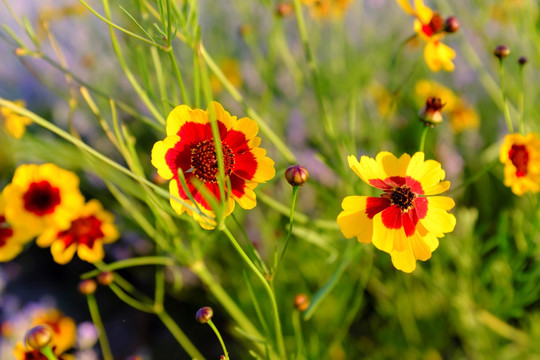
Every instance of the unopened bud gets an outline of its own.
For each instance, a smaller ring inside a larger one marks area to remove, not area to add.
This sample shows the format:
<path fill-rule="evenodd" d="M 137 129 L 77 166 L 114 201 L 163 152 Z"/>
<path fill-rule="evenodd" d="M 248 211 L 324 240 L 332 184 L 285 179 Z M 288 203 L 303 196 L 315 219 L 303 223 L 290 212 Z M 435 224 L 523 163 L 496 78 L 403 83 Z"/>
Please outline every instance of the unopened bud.
<path fill-rule="evenodd" d="M 420 119 L 424 123 L 429 126 L 434 126 L 440 124 L 443 120 L 442 111 L 441 111 L 445 104 L 443 104 L 440 98 L 436 97 L 429 97 L 426 101 L 425 105 L 420 111 L 418 115 Z"/>
<path fill-rule="evenodd" d="M 203 324 L 208 322 L 209 321 L 210 321 L 213 316 L 213 309 L 209 307 L 203 307 L 198 310 L 196 314 L 196 319 L 199 323 Z"/>
<path fill-rule="evenodd" d="M 308 298 L 305 294 L 299 294 L 295 296 L 294 301 L 294 305 L 297 310 L 302 312 L 306 310 L 307 310 L 308 306 L 309 308 L 310 302 Z"/>
<path fill-rule="evenodd" d="M 285 177 L 288 182 L 293 186 L 298 186 L 302 185 L 308 180 L 309 176 L 309 174 L 306 168 L 300 165 L 295 165 L 288 167 L 286 171 L 285 172 Z"/>
<path fill-rule="evenodd" d="M 26 333 L 25 337 L 25 341 L 28 347 L 33 348 L 31 349 L 39 350 L 47 346 L 51 342 L 53 335 L 53 330 L 50 326 L 45 324 L 40 325 L 36 326 L 31 329 Z"/>
<path fill-rule="evenodd" d="M 101 285 L 106 286 L 110 285 L 114 280 L 114 273 L 110 271 L 105 271 L 101 273 L 100 273 L 97 278 L 98 281 Z"/>
<path fill-rule="evenodd" d="M 96 290 L 97 286 L 96 282 L 92 279 L 87 279 L 80 282 L 78 288 L 80 293 L 87 295 L 93 294 Z"/>
<path fill-rule="evenodd" d="M 294 10 L 294 8 L 292 4 L 284 2 L 282 2 L 278 4 L 276 8 L 276 14 L 281 17 L 285 17 L 291 14 Z"/>
<path fill-rule="evenodd" d="M 524 56 L 523 56 L 519 58 L 518 61 L 519 65 L 523 65 L 522 66 L 526 64 L 528 61 L 528 59 Z"/>
<path fill-rule="evenodd" d="M 448 33 L 454 33 L 458 31 L 460 27 L 460 23 L 456 16 L 451 16 L 446 19 L 445 24 L 444 30 Z"/>
<path fill-rule="evenodd" d="M 498 45 L 494 50 L 494 52 L 493 52 L 496 57 L 502 60 L 503 59 L 507 57 L 510 53 L 510 51 L 508 47 L 504 45 Z"/>

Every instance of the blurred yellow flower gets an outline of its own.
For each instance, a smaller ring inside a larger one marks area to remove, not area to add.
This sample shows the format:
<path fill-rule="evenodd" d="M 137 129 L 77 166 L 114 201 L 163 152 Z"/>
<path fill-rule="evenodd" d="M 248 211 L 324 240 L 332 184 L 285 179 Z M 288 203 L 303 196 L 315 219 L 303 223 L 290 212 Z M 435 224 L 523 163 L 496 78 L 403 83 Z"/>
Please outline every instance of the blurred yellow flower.
<path fill-rule="evenodd" d="M 457 96 L 453 91 L 442 85 L 434 81 L 428 80 L 419 80 L 415 85 L 415 91 L 417 95 L 417 100 L 420 105 L 429 97 L 439 97 L 444 105 L 442 112 L 448 114 L 451 127 L 456 134 L 468 129 L 477 129 L 479 126 L 480 120 L 478 115 L 474 108 L 464 99 Z"/>
<path fill-rule="evenodd" d="M 312 17 L 318 19 L 342 18 L 353 0 L 302 0 L 302 4 L 303 3 L 310 8 Z"/>
<path fill-rule="evenodd" d="M 3 126 L 7 133 L 16 139 L 21 139 L 25 132 L 26 126 L 30 124 L 31 120 L 27 117 L 21 116 L 9 108 L 5 107 L 0 107 L 0 116 L 2 120 Z M 17 100 L 12 102 L 21 107 L 25 107 L 26 105 L 24 101 L 21 100 Z"/>
<path fill-rule="evenodd" d="M 396 107 L 396 103 L 393 99 L 393 96 L 387 88 L 382 85 L 378 83 L 374 83 L 369 86 L 368 91 L 372 97 L 376 105 L 378 110 L 382 117 L 390 116 L 394 114 Z"/>
<path fill-rule="evenodd" d="M 11 183 L 6 186 L 3 192 L 5 203 L 5 216 L 7 221 L 15 227 L 25 228 L 34 235 L 38 235 L 42 231 L 49 226 L 53 226 L 63 229 L 69 228 L 72 220 L 84 203 L 84 199 L 79 189 L 79 178 L 73 172 L 62 169 L 52 163 L 40 165 L 32 164 L 26 164 L 19 166 L 16 170 Z"/>
<path fill-rule="evenodd" d="M 408 0 L 395 0 L 406 13 L 415 17 L 414 26 L 414 30 L 420 38 L 422 38 L 426 43 L 424 50 L 424 58 L 428 66 L 432 71 L 436 72 L 442 69 L 446 71 L 454 71 L 454 65 L 452 61 L 456 55 L 454 50 L 441 42 L 445 34 L 444 27 L 445 26 L 443 18 L 436 12 L 424 5 L 423 0 L 414 0 L 414 9 Z"/>
<path fill-rule="evenodd" d="M 445 233 L 453 231 L 456 221 L 455 217 L 447 212 L 456 205 L 451 197 L 435 196 L 447 190 L 451 184 L 447 181 L 442 181 L 446 175 L 439 162 L 432 160 L 424 161 L 424 152 L 418 152 L 411 156 L 404 153 L 399 159 L 391 153 L 383 151 L 378 154 L 375 159 L 363 155 L 359 162 L 354 155 L 348 157 L 349 166 L 364 182 L 384 192 L 379 197 L 359 196 L 346 196 L 342 203 L 343 211 L 337 216 L 337 222 L 344 236 L 348 238 L 356 237 L 359 242 L 371 243 L 379 249 L 390 254 L 394 268 L 409 273 L 415 270 L 417 260 L 427 261 L 439 244 L 438 238 L 443 237 Z"/>
<path fill-rule="evenodd" d="M 101 204 L 98 200 L 92 199 L 87 204 L 80 208 L 77 216 L 73 219 L 69 228 L 63 229 L 53 226 L 45 229 L 37 239 L 37 244 L 42 247 L 50 246 L 54 261 L 60 264 L 65 264 L 71 261 L 76 251 L 80 259 L 93 263 L 104 258 L 103 244 L 116 241 L 119 236 L 119 234 L 114 224 L 114 215 L 104 210 Z"/>
<path fill-rule="evenodd" d="M 64 315 L 60 310 L 53 308 L 44 310 L 40 309 L 35 312 L 32 317 L 32 322 L 30 328 L 43 324 L 49 325 L 53 331 L 53 338 L 50 345 L 54 350 L 56 354 L 61 354 L 75 345 L 77 330 L 75 321 L 71 317 Z"/>
<path fill-rule="evenodd" d="M 510 134 L 505 136 L 504 142 L 500 150 L 500 160 L 504 165 L 504 185 L 511 188 L 512 192 L 517 195 L 522 195 L 527 192 L 536 193 L 540 191 L 540 139 L 537 133 L 530 133 L 525 136 L 518 134 Z"/>
<path fill-rule="evenodd" d="M 39 350 L 27 349 L 22 342 L 17 342 L 14 349 L 14 354 L 15 360 L 48 360 L 48 358 L 43 355 Z M 53 349 L 53 351 L 56 356 L 58 360 L 75 360 L 74 356 L 70 354 L 59 354 L 57 350 Z"/>
<path fill-rule="evenodd" d="M 241 74 L 240 67 L 238 60 L 231 58 L 227 58 L 220 63 L 219 66 L 221 70 L 227 79 L 233 86 L 237 88 L 241 87 L 243 82 Z M 215 74 L 212 74 L 210 78 L 210 86 L 213 94 L 217 94 L 224 90 L 223 85 L 219 79 Z"/>

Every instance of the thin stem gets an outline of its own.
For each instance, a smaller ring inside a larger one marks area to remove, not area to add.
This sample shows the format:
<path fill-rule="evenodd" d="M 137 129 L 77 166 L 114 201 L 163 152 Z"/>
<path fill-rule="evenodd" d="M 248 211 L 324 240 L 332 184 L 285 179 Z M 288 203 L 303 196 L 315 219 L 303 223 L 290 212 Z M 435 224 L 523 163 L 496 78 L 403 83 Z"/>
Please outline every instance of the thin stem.
<path fill-rule="evenodd" d="M 112 360 L 114 359 L 112 354 L 105 330 L 100 314 L 98 305 L 96 300 L 93 294 L 88 294 L 87 299 L 88 305 L 92 320 L 98 332 L 98 336 L 104 360 Z"/>
<path fill-rule="evenodd" d="M 235 238 L 233 234 L 228 230 L 226 226 L 223 226 L 222 230 L 226 235 L 235 249 L 246 263 L 253 271 L 260 280 L 264 287 L 271 301 L 274 318 L 276 338 L 277 343 L 278 351 L 282 359 L 287 359 L 286 354 L 283 337 L 277 304 L 274 293 L 269 283 L 264 276 L 257 267 L 247 255 L 242 248 Z"/>
<path fill-rule="evenodd" d="M 419 152 L 424 152 L 425 142 L 427 135 L 428 129 L 429 131 L 430 126 L 426 125 L 425 124 L 421 134 L 419 149 Z"/>
<path fill-rule="evenodd" d="M 169 331 L 175 338 L 181 346 L 188 354 L 192 359 L 199 359 L 204 360 L 205 358 L 197 349 L 185 334 L 176 323 L 165 310 L 161 310 L 163 311 L 156 312 L 156 314 Z"/>
<path fill-rule="evenodd" d="M 274 276 L 281 263 L 288 246 L 290 238 L 292 233 L 294 216 L 294 210 L 296 202 L 299 186 L 293 186 L 292 200 L 291 205 L 289 220 L 289 227 L 287 235 L 284 246 L 278 261 L 273 272 Z"/>
<path fill-rule="evenodd" d="M 503 101 L 503 105 L 504 113 L 505 118 L 509 132 L 512 133 L 514 132 L 511 118 L 509 110 L 508 101 L 507 99 L 504 78 L 504 74 L 503 59 L 501 58 L 500 57 L 499 62 L 500 84 Z"/>
<path fill-rule="evenodd" d="M 49 360 L 58 360 L 57 356 L 54 353 L 50 345 L 48 345 L 38 351 L 42 352 L 40 353 L 43 355 Z"/>
<path fill-rule="evenodd" d="M 519 110 L 519 130 L 522 135 L 526 134 L 525 133 L 524 120 L 524 95 L 525 91 L 524 86 L 524 65 L 520 64 L 519 70 L 520 74 L 519 85 L 520 85 L 519 100 L 518 106 Z"/>
<path fill-rule="evenodd" d="M 175 260 L 168 257 L 156 256 L 149 256 L 145 257 L 130 258 L 125 260 L 121 260 L 104 266 L 98 269 L 87 272 L 81 275 L 80 278 L 84 280 L 96 276 L 100 273 L 106 271 L 112 271 L 124 268 L 139 266 L 150 265 L 160 265 L 169 266 L 175 264 Z"/>
<path fill-rule="evenodd" d="M 219 341 L 223 349 L 224 353 L 226 359 L 229 360 L 229 355 L 222 337 L 219 331 L 215 325 L 212 321 L 213 320 L 209 320 L 208 323 L 208 324 L 212 329 L 218 338 Z"/>

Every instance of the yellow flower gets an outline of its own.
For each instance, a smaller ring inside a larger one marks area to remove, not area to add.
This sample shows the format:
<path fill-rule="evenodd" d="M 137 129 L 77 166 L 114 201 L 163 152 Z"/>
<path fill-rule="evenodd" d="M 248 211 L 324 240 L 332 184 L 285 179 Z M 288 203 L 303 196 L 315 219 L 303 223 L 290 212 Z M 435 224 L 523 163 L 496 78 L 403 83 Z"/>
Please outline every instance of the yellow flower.
<path fill-rule="evenodd" d="M 3 125 L 7 133 L 16 139 L 20 139 L 24 135 L 27 124 L 28 126 L 31 122 L 31 119 L 19 115 L 9 108 L 5 107 L 0 107 L 0 114 L 3 121 Z M 21 100 L 17 100 L 13 102 L 13 103 L 21 107 L 26 107 L 25 102 Z"/>
<path fill-rule="evenodd" d="M 53 338 L 50 344 L 57 354 L 61 354 L 74 346 L 76 339 L 77 328 L 74 320 L 70 317 L 65 315 L 60 311 L 51 307 L 50 309 L 36 311 L 32 316 L 31 328 L 38 325 L 45 324 L 50 326 L 53 331 Z"/>
<path fill-rule="evenodd" d="M 431 70 L 436 72 L 442 69 L 446 71 L 451 71 L 455 68 L 452 61 L 456 55 L 454 50 L 441 42 L 441 40 L 444 36 L 444 21 L 440 15 L 428 7 L 424 5 L 423 0 L 414 0 L 414 9 L 408 0 L 396 0 L 397 2 L 405 12 L 415 17 L 414 29 L 419 37 L 426 41 L 424 52 L 424 56 L 426 63 Z"/>
<path fill-rule="evenodd" d="M 51 163 L 42 165 L 29 164 L 19 166 L 15 172 L 12 182 L 6 186 L 3 192 L 5 199 L 5 216 L 8 222 L 15 227 L 23 227 L 36 236 L 48 226 L 55 226 L 62 229 L 68 228 L 77 211 L 84 203 L 84 199 L 79 190 L 79 179 L 74 173 L 60 168 Z"/>
<path fill-rule="evenodd" d="M 218 165 L 210 124 L 209 110 L 193 109 L 185 105 L 180 105 L 171 111 L 167 119 L 167 137 L 162 141 L 157 141 L 152 150 L 152 162 L 161 177 L 170 181 L 169 188 L 171 194 L 198 208 L 211 219 L 192 211 L 171 198 L 171 206 L 179 215 L 185 211 L 207 229 L 215 228 L 215 216 L 210 205 L 210 200 L 222 201 L 217 181 Z M 257 135 L 258 127 L 254 120 L 245 117 L 238 120 L 236 116 L 232 116 L 218 103 L 214 101 L 211 105 L 220 130 L 225 176 L 225 188 L 226 216 L 232 212 L 235 206 L 235 200 L 243 209 L 252 209 L 256 204 L 255 187 L 273 178 L 275 174 L 274 161 L 266 156 L 266 150 L 259 147 L 261 140 Z M 191 201 L 181 184 L 178 172 L 182 171 L 185 177 L 188 189 L 196 204 Z M 230 183 L 230 190 L 226 185 Z"/>
<path fill-rule="evenodd" d="M 349 167 L 366 183 L 383 191 L 380 197 L 356 196 L 346 196 L 342 203 L 343 211 L 338 215 L 337 222 L 344 236 L 348 238 L 356 237 L 360 243 L 373 243 L 375 247 L 390 254 L 394 267 L 408 273 L 416 269 L 416 260 L 426 261 L 438 246 L 438 239 L 446 233 L 453 231 L 456 221 L 455 217 L 447 212 L 456 205 L 450 197 L 434 196 L 447 190 L 451 184 L 447 181 L 443 181 L 445 174 L 439 163 L 433 160 L 424 161 L 424 153 L 418 152 L 411 156 L 403 154 L 399 159 L 389 152 L 380 152 L 375 159 L 363 155 L 359 163 L 355 156 L 348 156 Z"/>
<path fill-rule="evenodd" d="M 3 195 L 0 193 L 0 262 L 6 262 L 11 260 L 17 256 L 22 250 L 25 244 L 33 238 L 32 233 L 28 231 L 28 229 L 24 227 L 14 227 L 6 221 L 5 212 L 5 201 Z"/>
<path fill-rule="evenodd" d="M 535 193 L 540 191 L 540 140 L 538 134 L 534 133 L 530 133 L 525 136 L 518 134 L 510 134 L 505 136 L 504 142 L 500 150 L 500 160 L 504 165 L 504 185 L 511 188 L 512 192 L 517 195 L 522 195 L 527 192 Z"/>
<path fill-rule="evenodd" d="M 443 113 L 448 113 L 450 124 L 452 129 L 455 133 L 459 133 L 464 130 L 473 129 L 477 129 L 479 126 L 480 120 L 478 115 L 474 108 L 464 99 L 456 96 L 454 92 L 446 87 L 434 81 L 428 80 L 419 80 L 415 85 L 415 90 L 418 102 L 420 104 L 430 97 L 439 97 L 444 105 L 442 109 Z"/>
<path fill-rule="evenodd" d="M 319 19 L 326 18 L 324 19 L 335 18 L 342 18 L 344 15 L 352 0 L 302 0 L 302 2 L 311 9 L 311 16 L 314 18 Z"/>
<path fill-rule="evenodd" d="M 101 204 L 98 200 L 91 200 L 79 210 L 77 216 L 72 220 L 69 228 L 63 229 L 53 226 L 45 229 L 37 239 L 37 244 L 42 247 L 50 246 L 54 261 L 60 264 L 65 264 L 70 262 L 76 251 L 80 259 L 93 263 L 104 258 L 103 244 L 113 242 L 117 240 L 119 234 L 114 224 L 114 216 L 110 213 L 104 210 Z"/>
<path fill-rule="evenodd" d="M 242 86 L 242 77 L 239 64 L 237 60 L 232 58 L 228 58 L 221 62 L 219 66 L 221 70 L 227 79 L 234 87 L 238 88 Z M 218 77 L 213 74 L 210 78 L 210 86 L 213 94 L 218 94 L 223 90 L 223 86 L 221 82 Z"/>

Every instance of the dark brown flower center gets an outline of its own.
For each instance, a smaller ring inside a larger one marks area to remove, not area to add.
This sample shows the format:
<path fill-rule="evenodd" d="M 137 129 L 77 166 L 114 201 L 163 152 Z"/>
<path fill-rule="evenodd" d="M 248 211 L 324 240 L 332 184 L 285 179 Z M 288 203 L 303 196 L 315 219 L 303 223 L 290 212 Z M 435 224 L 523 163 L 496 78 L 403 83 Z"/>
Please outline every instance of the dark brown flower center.
<path fill-rule="evenodd" d="M 529 158 L 529 153 L 525 145 L 512 145 L 512 146 L 509 152 L 509 157 L 513 164 L 516 168 L 516 177 L 522 177 L 527 175 L 527 171 Z"/>
<path fill-rule="evenodd" d="M 53 213 L 56 206 L 60 204 L 61 200 L 60 195 L 60 189 L 53 187 L 48 181 L 32 182 L 23 197 L 24 208 L 28 211 L 33 213 L 38 216 L 41 216 Z"/>
<path fill-rule="evenodd" d="M 213 140 L 203 140 L 194 146 L 191 150 L 191 166 L 193 170 L 193 174 L 202 181 L 214 183 L 216 182 L 216 176 L 218 172 L 218 162 L 215 150 L 215 145 Z M 225 175 L 228 176 L 232 174 L 235 162 L 235 155 L 231 148 L 226 144 L 222 142 L 222 150 Z"/>
<path fill-rule="evenodd" d="M 6 244 L 8 239 L 13 235 L 13 230 L 6 222 L 5 216 L 1 215 L 0 216 L 0 247 L 2 247 Z"/>
<path fill-rule="evenodd" d="M 406 212 L 414 206 L 414 201 L 416 198 L 416 194 L 412 191 L 410 187 L 406 185 L 401 185 L 403 186 L 395 188 L 393 192 L 390 197 L 391 203 L 398 206 L 401 208 L 402 212 Z"/>
<path fill-rule="evenodd" d="M 436 12 L 434 12 L 432 17 L 430 21 L 427 25 L 422 25 L 422 30 L 426 35 L 430 37 L 444 29 L 444 19 Z"/>
<path fill-rule="evenodd" d="M 66 248 L 74 243 L 83 244 L 87 245 L 89 248 L 93 248 L 95 241 L 104 237 L 104 234 L 101 228 L 102 223 L 99 219 L 92 215 L 90 216 L 82 217 L 75 220 L 71 223 L 71 227 L 67 230 L 58 233 L 58 238 L 62 239 Z"/>

